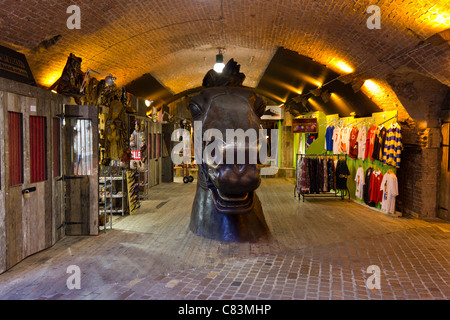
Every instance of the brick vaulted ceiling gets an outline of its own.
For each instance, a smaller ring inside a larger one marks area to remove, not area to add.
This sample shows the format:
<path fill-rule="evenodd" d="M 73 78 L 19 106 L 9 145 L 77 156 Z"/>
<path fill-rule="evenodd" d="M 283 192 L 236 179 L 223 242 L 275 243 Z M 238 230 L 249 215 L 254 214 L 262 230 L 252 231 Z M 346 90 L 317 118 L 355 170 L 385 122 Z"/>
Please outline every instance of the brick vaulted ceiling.
<path fill-rule="evenodd" d="M 345 74 L 335 65 L 339 61 L 344 62 L 363 78 L 383 78 L 398 67 L 405 66 L 448 85 L 450 81 L 448 30 L 450 26 L 450 0 L 380 0 L 374 1 L 326 0 L 158 0 L 46 0 L 40 1 L 18 0 L 0 0 L 0 44 L 25 54 L 38 84 L 47 88 L 60 76 L 70 52 L 82 58 L 82 70 L 92 69 L 111 73 L 116 76 L 118 85 L 125 85 L 149 73 L 173 94 L 201 86 L 202 78 L 213 65 L 219 48 L 225 48 L 224 53 L 225 62 L 232 57 L 236 60 L 247 77 L 244 84 L 256 88 L 278 47 L 294 51 L 330 68 L 334 73 Z M 81 30 L 69 30 L 66 25 L 69 15 L 66 10 L 73 3 L 81 8 Z M 368 18 L 367 7 L 375 3 L 381 10 L 381 29 L 368 29 L 366 23 Z M 60 40 L 50 46 L 42 42 L 60 34 Z M 426 42 L 436 34 L 440 34 L 442 41 Z"/>

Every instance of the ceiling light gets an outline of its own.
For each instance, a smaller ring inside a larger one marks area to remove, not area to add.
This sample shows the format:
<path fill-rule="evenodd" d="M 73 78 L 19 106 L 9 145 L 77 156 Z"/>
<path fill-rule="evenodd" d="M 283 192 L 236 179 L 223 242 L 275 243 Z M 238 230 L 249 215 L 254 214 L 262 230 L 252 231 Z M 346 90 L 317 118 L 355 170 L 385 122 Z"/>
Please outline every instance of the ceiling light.
<path fill-rule="evenodd" d="M 366 80 L 364 83 L 364 87 L 366 87 L 371 94 L 376 95 L 382 94 L 383 90 L 381 86 L 379 84 L 372 80 Z"/>
<path fill-rule="evenodd" d="M 218 73 L 222 73 L 223 69 L 224 69 L 225 65 L 223 62 L 223 55 L 220 49 L 218 55 L 216 55 L 216 64 L 214 66 L 214 70 Z"/>
<path fill-rule="evenodd" d="M 153 101 L 147 100 L 145 100 L 145 104 L 148 108 L 150 106 Z"/>
<path fill-rule="evenodd" d="M 354 70 L 349 66 L 345 63 L 341 61 L 339 61 L 336 63 L 336 67 L 340 69 L 342 71 L 348 73 L 352 73 Z"/>

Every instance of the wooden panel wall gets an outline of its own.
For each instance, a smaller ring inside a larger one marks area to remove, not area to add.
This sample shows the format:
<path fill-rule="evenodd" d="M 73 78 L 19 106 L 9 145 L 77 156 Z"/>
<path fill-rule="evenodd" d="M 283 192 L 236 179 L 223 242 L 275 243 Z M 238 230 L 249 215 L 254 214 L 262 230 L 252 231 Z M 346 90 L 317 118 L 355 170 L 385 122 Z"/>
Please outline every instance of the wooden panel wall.
<path fill-rule="evenodd" d="M 0 90 L 0 273 L 6 270 L 6 234 L 5 221 L 6 217 L 5 204 L 5 199 L 6 171 L 6 167 L 5 162 L 6 156 L 4 140 L 4 131 L 5 126 L 4 117 L 4 92 Z"/>
<path fill-rule="evenodd" d="M 53 94 L 48 91 L 0 78 L 0 153 L 1 159 L 0 220 L 0 273 L 10 268 L 28 256 L 51 246 L 64 235 L 61 229 L 57 230 L 57 224 L 61 222 L 61 199 L 60 190 L 56 186 L 60 183 L 52 176 L 53 168 L 52 157 L 53 153 L 52 134 L 53 127 L 51 117 L 61 112 L 61 104 L 71 102 L 68 98 Z M 8 112 L 22 113 L 22 135 L 23 149 L 22 160 L 23 180 L 21 184 L 10 186 L 10 176 L 8 168 L 9 158 L 9 145 Z M 30 116 L 45 117 L 46 121 L 45 131 L 40 130 L 40 134 L 46 134 L 46 145 L 40 145 L 38 149 L 43 150 L 40 159 L 46 159 L 46 167 L 42 168 L 47 174 L 43 181 L 32 182 L 30 166 L 31 158 L 30 140 L 33 140 L 33 134 L 30 134 Z M 37 189 L 27 198 L 22 195 L 22 190 L 33 187 Z"/>

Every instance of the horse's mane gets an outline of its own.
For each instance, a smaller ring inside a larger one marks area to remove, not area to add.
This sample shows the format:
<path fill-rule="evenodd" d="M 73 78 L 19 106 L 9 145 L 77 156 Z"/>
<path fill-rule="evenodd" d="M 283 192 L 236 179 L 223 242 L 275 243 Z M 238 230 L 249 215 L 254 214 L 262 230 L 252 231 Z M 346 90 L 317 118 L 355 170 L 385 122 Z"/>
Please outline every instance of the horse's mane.
<path fill-rule="evenodd" d="M 230 59 L 224 68 L 221 74 L 212 69 L 208 71 L 203 80 L 203 87 L 207 88 L 214 87 L 218 87 L 231 86 L 235 87 L 238 86 L 242 86 L 243 82 L 246 78 L 245 74 L 240 72 L 240 65 L 235 62 L 234 59 Z"/>

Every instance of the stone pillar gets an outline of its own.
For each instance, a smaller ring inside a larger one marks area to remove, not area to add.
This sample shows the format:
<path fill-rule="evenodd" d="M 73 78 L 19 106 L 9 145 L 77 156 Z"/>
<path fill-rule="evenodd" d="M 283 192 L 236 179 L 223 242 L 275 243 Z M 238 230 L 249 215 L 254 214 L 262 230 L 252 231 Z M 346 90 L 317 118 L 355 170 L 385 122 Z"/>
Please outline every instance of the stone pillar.
<path fill-rule="evenodd" d="M 398 171 L 399 195 L 397 198 L 397 210 L 401 211 L 406 215 L 417 217 L 436 217 L 439 207 L 439 182 L 440 164 L 442 153 L 440 146 L 439 128 L 418 128 L 416 122 L 405 122 L 401 124 L 404 149 L 402 155 L 401 167 Z"/>
<path fill-rule="evenodd" d="M 397 209 L 405 214 L 420 217 L 436 217 L 439 210 L 440 176 L 442 154 L 441 137 L 441 112 L 449 88 L 436 80 L 410 70 L 403 69 L 389 75 L 387 80 L 412 119 L 400 122 L 402 129 L 403 150 L 401 166 L 398 171 L 399 189 L 399 194 L 397 202 Z"/>

